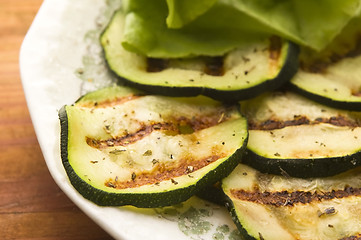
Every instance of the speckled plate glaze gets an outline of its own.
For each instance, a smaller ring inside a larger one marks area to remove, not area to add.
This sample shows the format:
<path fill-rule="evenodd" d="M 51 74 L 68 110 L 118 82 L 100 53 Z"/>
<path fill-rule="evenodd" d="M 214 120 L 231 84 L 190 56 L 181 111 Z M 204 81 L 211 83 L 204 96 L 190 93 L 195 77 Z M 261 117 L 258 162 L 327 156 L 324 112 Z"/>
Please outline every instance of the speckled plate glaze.
<path fill-rule="evenodd" d="M 100 207 L 85 199 L 72 187 L 62 166 L 59 147 L 60 129 L 57 110 L 66 104 L 71 104 L 83 94 L 115 83 L 115 79 L 107 69 L 99 42 L 99 36 L 114 12 L 121 4 L 121 0 L 45 0 L 42 5 L 23 43 L 20 55 L 20 65 L 22 81 L 30 113 L 39 142 L 49 170 L 55 181 L 71 200 L 115 239 L 133 240 L 138 239 L 166 239 L 241 239 L 226 209 L 199 199 L 195 197 L 179 205 L 165 208 L 149 209 L 139 209 L 132 207 Z"/>

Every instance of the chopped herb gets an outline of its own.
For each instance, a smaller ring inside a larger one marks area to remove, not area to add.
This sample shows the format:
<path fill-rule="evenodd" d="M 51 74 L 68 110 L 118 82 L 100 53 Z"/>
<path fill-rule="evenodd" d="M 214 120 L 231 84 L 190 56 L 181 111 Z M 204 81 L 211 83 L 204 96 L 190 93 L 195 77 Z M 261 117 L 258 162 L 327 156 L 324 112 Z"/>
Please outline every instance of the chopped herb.
<path fill-rule="evenodd" d="M 250 60 L 251 59 L 244 56 L 242 56 L 243 61 L 245 62 L 249 62 Z"/>
<path fill-rule="evenodd" d="M 280 167 L 279 168 L 281 172 L 281 175 L 287 178 L 290 178 L 290 176 L 285 170 Z"/>
<path fill-rule="evenodd" d="M 143 155 L 144 156 L 151 156 L 152 154 L 152 150 L 148 150 L 144 152 Z"/>
<path fill-rule="evenodd" d="M 117 155 L 122 154 L 120 153 L 127 151 L 124 149 L 115 149 L 109 152 L 111 154 Z"/>
<path fill-rule="evenodd" d="M 259 232 L 258 231 L 259 237 L 260 240 L 264 240 L 264 239 L 261 233 Z"/>
<path fill-rule="evenodd" d="M 337 213 L 337 211 L 334 207 L 330 207 L 328 208 L 327 208 L 322 212 L 318 210 L 318 217 L 320 217 L 328 215 L 333 215 Z"/>
<path fill-rule="evenodd" d="M 77 73 L 81 75 L 82 74 L 84 73 L 84 70 L 80 68 L 76 70 Z"/>

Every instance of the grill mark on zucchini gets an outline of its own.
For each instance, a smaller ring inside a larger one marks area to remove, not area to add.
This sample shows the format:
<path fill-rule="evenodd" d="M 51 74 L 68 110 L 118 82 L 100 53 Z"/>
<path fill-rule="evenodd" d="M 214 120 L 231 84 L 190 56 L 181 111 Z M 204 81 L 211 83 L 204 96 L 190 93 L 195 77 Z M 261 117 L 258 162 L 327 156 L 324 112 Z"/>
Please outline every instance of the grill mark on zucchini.
<path fill-rule="evenodd" d="M 139 140 L 150 134 L 154 131 L 165 131 L 167 135 L 188 134 L 193 133 L 197 131 L 211 127 L 226 121 L 231 117 L 227 115 L 223 110 L 208 116 L 196 117 L 190 119 L 183 116 L 168 122 L 158 123 L 153 123 L 149 125 L 143 125 L 139 130 L 133 133 L 127 133 L 126 135 L 113 138 L 100 140 L 101 139 L 95 139 L 90 137 L 86 137 L 86 143 L 93 148 L 102 149 L 109 147 L 120 146 L 125 146 L 134 143 Z"/>
<path fill-rule="evenodd" d="M 303 60 L 300 61 L 300 69 L 307 72 L 316 73 L 326 73 L 328 67 L 346 58 L 353 58 L 358 56 L 361 55 L 361 33 L 357 33 L 359 34 L 355 37 L 356 39 L 355 46 L 354 44 L 353 48 L 349 49 L 342 54 L 334 52 L 329 55 L 330 56 L 325 56 L 322 58 L 318 58 L 311 61 Z"/>
<path fill-rule="evenodd" d="M 352 91 L 351 94 L 352 95 L 357 97 L 361 97 L 361 89 L 360 89 L 356 91 Z"/>
<path fill-rule="evenodd" d="M 272 36 L 270 39 L 269 52 L 270 66 L 269 64 L 270 70 L 270 72 L 276 72 L 279 66 L 279 59 L 281 56 L 282 45 L 282 41 L 280 37 L 276 36 Z"/>
<path fill-rule="evenodd" d="M 147 58 L 147 66 L 146 71 L 149 72 L 160 72 L 164 70 L 168 67 L 169 63 L 169 60 L 167 59 L 151 58 Z"/>
<path fill-rule="evenodd" d="M 336 116 L 328 118 L 317 118 L 313 121 L 308 119 L 306 116 L 296 115 L 295 114 L 294 119 L 285 121 L 283 121 L 275 119 L 271 119 L 264 121 L 260 123 L 252 121 L 249 122 L 249 129 L 252 130 L 271 130 L 280 129 L 291 126 L 308 125 L 313 125 L 323 123 L 327 123 L 335 126 L 344 127 L 348 127 L 352 128 L 361 127 L 361 122 L 350 119 L 343 116 Z"/>
<path fill-rule="evenodd" d="M 267 191 L 261 192 L 256 188 L 255 191 L 251 192 L 243 190 L 232 189 L 231 193 L 234 197 L 238 199 L 257 203 L 265 205 L 270 205 L 278 207 L 285 206 L 293 206 L 296 204 L 307 204 L 318 201 L 318 202 L 322 201 L 331 200 L 337 198 L 339 199 L 354 196 L 361 196 L 361 188 L 346 187 L 342 190 L 333 190 L 329 192 L 319 192 L 293 191 L 295 192 L 283 191 L 271 192 Z"/>
<path fill-rule="evenodd" d="M 199 59 L 203 62 L 204 66 L 203 73 L 208 75 L 215 76 L 223 76 L 225 72 L 224 71 L 224 56 L 216 56 L 214 57 L 200 57 L 196 58 Z M 147 58 L 147 64 L 146 71 L 151 73 L 154 72 L 160 72 L 170 67 L 171 60 L 169 59 L 151 58 Z"/>
<path fill-rule="evenodd" d="M 155 163 L 155 166 L 152 171 L 145 171 L 137 173 L 133 171 L 130 181 L 125 181 L 123 182 L 116 179 L 110 179 L 105 182 L 105 186 L 118 189 L 122 189 L 139 187 L 144 185 L 157 184 L 160 182 L 167 180 L 171 180 L 173 184 L 177 184 L 174 178 L 185 175 L 187 175 L 191 178 L 192 177 L 191 173 L 198 170 L 223 157 L 226 155 L 213 155 L 208 157 L 200 160 L 190 159 L 185 159 L 181 160 L 179 166 L 167 166 L 163 163 Z M 216 150 L 212 152 L 217 152 Z"/>
<path fill-rule="evenodd" d="M 358 236 L 355 235 L 347 237 L 340 239 L 341 240 L 361 240 L 361 234 L 356 235 Z"/>
<path fill-rule="evenodd" d="M 272 36 L 270 39 L 270 44 L 269 49 L 270 55 L 270 59 L 277 61 L 278 61 L 279 58 L 281 54 L 282 45 L 282 41 L 280 37 L 276 36 Z"/>
<path fill-rule="evenodd" d="M 209 75 L 216 76 L 223 76 L 224 74 L 224 66 L 223 68 L 224 61 L 224 57 L 208 57 L 206 61 L 206 65 L 204 71 L 204 73 Z"/>
<path fill-rule="evenodd" d="M 108 148 L 106 147 L 121 146 L 125 146 L 133 143 L 139 140 L 148 135 L 155 130 L 161 130 L 176 131 L 176 130 L 175 126 L 170 124 L 165 123 L 161 124 L 157 123 L 156 124 L 144 126 L 137 131 L 137 132 L 129 134 L 115 138 L 103 140 L 100 140 L 89 137 L 86 137 L 86 141 L 88 145 L 94 148 L 101 149 Z"/>

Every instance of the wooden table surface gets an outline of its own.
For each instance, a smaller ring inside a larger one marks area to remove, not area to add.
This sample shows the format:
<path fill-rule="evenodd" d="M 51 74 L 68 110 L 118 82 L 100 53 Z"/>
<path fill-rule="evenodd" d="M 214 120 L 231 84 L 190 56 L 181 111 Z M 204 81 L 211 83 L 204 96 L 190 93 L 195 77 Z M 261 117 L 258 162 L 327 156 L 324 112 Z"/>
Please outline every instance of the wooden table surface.
<path fill-rule="evenodd" d="M 73 204 L 58 187 L 50 176 L 36 138 L 25 100 L 20 78 L 18 60 L 19 50 L 24 37 L 34 17 L 42 2 L 41 0 L 0 0 L 0 240 L 7 240 L 14 239 L 49 240 L 62 239 L 66 240 L 95 239 L 113 239 L 99 227 Z"/>

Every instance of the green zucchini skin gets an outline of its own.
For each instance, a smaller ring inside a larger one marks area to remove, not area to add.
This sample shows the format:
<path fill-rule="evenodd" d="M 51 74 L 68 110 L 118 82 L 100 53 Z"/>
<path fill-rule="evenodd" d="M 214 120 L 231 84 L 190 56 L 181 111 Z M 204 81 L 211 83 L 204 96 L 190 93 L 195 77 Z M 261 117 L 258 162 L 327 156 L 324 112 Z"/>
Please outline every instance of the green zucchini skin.
<path fill-rule="evenodd" d="M 219 76 L 208 79 L 208 81 L 201 80 L 206 74 L 197 71 L 197 76 L 193 73 L 192 77 L 188 76 L 188 72 L 184 70 L 176 70 L 163 75 L 158 75 L 160 80 L 154 81 L 154 74 L 159 74 L 164 71 L 148 73 L 144 70 L 135 70 L 138 72 L 132 72 L 126 69 L 132 68 L 139 69 L 139 62 L 146 61 L 144 56 L 144 60 L 135 59 L 134 55 L 129 55 L 124 58 L 135 62 L 134 66 L 123 67 L 124 63 L 120 63 L 116 58 L 121 58 L 125 55 L 120 52 L 124 51 L 120 43 L 122 39 L 111 39 L 111 34 L 114 28 L 111 22 L 100 37 L 109 69 L 118 77 L 121 83 L 134 88 L 140 89 L 146 92 L 159 95 L 170 96 L 193 96 L 202 95 L 210 97 L 217 100 L 230 103 L 252 98 L 266 91 L 278 89 L 290 80 L 298 70 L 298 64 L 299 46 L 293 42 L 287 41 L 283 41 L 282 54 L 282 67 L 278 71 L 277 75 L 273 76 L 261 76 L 257 84 L 252 84 L 249 86 L 234 86 L 231 82 L 228 87 L 219 83 L 226 82 L 230 82 L 230 76 Z M 242 77 L 245 73 L 238 73 L 236 79 L 232 82 L 247 82 Z M 123 21 L 117 12 L 112 19 L 116 19 L 114 24 L 117 24 L 116 21 Z M 175 76 L 185 76 L 180 80 L 175 78 Z M 219 82 L 218 85 L 210 84 L 208 82 Z M 114 47 L 113 41 L 120 45 Z M 113 53 L 119 49 L 118 54 Z M 254 65 L 258 65 L 255 61 Z"/>
<path fill-rule="evenodd" d="M 353 153 L 355 154 L 339 157 L 319 158 L 314 159 L 310 158 L 300 159 L 276 159 L 266 158 L 259 155 L 248 149 L 247 149 L 242 158 L 242 163 L 246 164 L 258 170 L 263 173 L 296 177 L 302 178 L 319 177 L 323 177 L 332 176 L 343 172 L 361 165 L 361 152 Z"/>
<path fill-rule="evenodd" d="M 290 82 L 288 85 L 288 89 L 289 89 L 294 92 L 304 96 L 315 101 L 328 106 L 331 107 L 340 109 L 344 110 L 355 111 L 360 111 L 361 107 L 361 101 L 353 101 L 355 102 L 349 101 L 342 101 L 334 99 L 318 94 L 313 93 Z"/>
<path fill-rule="evenodd" d="M 69 161 L 68 143 L 69 133 L 68 116 L 66 108 L 68 106 L 63 106 L 58 113 L 60 122 L 61 132 L 60 140 L 61 146 L 61 155 L 62 163 L 70 181 L 74 188 L 85 198 L 100 206 L 119 206 L 130 205 L 142 208 L 151 208 L 168 206 L 182 202 L 193 196 L 199 191 L 209 185 L 212 184 L 229 175 L 230 173 L 239 163 L 247 144 L 248 136 L 244 139 L 242 146 L 238 149 L 224 161 L 215 168 L 210 171 L 197 181 L 185 187 L 171 189 L 168 191 L 132 193 L 123 193 L 108 192 L 93 186 L 84 180 L 78 175 Z M 77 102 L 81 102 L 83 98 L 82 96 Z"/>

